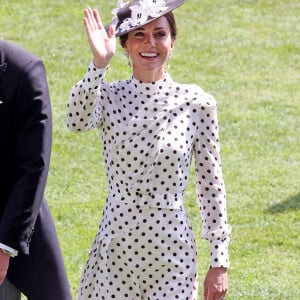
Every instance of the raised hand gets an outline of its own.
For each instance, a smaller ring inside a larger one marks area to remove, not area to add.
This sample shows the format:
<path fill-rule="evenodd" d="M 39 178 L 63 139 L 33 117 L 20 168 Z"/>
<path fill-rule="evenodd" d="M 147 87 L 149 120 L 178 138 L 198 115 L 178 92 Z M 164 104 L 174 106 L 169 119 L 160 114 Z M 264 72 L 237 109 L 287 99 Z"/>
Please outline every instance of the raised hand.
<path fill-rule="evenodd" d="M 96 9 L 88 8 L 84 10 L 84 22 L 85 28 L 90 46 L 93 56 L 93 62 L 96 67 L 100 68 L 104 68 L 108 65 L 116 50 L 115 28 L 112 26 L 109 27 L 109 32 L 107 33 L 104 27 L 98 12 Z"/>

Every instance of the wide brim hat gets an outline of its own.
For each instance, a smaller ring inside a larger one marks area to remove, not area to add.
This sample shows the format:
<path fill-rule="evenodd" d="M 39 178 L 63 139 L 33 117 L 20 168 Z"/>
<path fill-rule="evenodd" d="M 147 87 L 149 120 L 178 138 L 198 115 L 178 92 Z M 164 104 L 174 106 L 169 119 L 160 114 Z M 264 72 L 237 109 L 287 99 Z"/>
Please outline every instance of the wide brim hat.
<path fill-rule="evenodd" d="M 135 0 L 124 3 L 122 0 L 119 0 L 117 8 L 112 11 L 114 16 L 112 22 L 106 26 L 107 31 L 110 25 L 115 25 L 116 31 L 115 35 L 118 37 L 123 35 L 157 19 L 162 16 L 172 11 L 178 7 L 182 4 L 188 0 Z"/>

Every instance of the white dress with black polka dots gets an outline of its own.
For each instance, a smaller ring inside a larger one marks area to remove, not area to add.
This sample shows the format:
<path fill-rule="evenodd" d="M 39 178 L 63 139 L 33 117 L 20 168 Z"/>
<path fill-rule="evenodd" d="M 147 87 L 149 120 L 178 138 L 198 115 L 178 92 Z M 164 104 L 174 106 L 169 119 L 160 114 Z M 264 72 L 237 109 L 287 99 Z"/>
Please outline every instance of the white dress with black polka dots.
<path fill-rule="evenodd" d="M 73 131 L 82 132 L 98 127 L 101 135 L 108 182 L 108 195 L 97 235 L 91 248 L 88 261 L 82 276 L 77 295 L 78 300 L 92 299 L 171 300 L 197 300 L 197 258 L 194 237 L 183 203 L 183 196 L 187 185 L 192 155 L 195 159 L 197 197 L 201 213 L 203 226 L 202 237 L 211 243 L 211 267 L 221 266 L 228 267 L 228 248 L 230 227 L 227 222 L 225 190 L 222 175 L 219 151 L 217 113 L 215 100 L 196 85 L 185 85 L 174 82 L 167 73 L 163 80 L 152 83 L 143 83 L 133 77 L 127 80 L 110 83 L 104 81 L 105 70 L 97 69 L 91 64 L 85 78 L 73 87 L 69 99 L 67 121 L 68 128 Z"/>

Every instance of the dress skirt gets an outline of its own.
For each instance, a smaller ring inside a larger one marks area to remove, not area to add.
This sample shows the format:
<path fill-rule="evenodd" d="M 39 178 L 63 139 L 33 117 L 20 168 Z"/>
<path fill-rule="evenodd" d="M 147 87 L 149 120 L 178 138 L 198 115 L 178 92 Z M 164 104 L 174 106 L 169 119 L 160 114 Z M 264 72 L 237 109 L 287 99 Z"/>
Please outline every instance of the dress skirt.
<path fill-rule="evenodd" d="M 150 197 L 128 198 L 115 194 L 108 197 L 98 232 L 90 251 L 89 258 L 82 276 L 76 300 L 101 299 L 109 300 L 113 299 L 148 300 L 178 299 L 183 300 L 197 300 L 197 256 L 194 236 L 181 200 L 175 195 L 163 195 L 164 199 L 170 197 L 170 201 L 157 202 L 157 204 L 167 203 L 161 207 L 156 205 L 156 198 Z"/>

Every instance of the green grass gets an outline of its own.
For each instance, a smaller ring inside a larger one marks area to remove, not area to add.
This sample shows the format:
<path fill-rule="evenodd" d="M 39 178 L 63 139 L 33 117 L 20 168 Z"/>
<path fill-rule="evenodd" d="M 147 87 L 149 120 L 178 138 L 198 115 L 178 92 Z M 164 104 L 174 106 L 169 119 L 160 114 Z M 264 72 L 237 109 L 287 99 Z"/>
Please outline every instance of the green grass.
<path fill-rule="evenodd" d="M 223 168 L 227 188 L 229 219 L 233 227 L 231 247 L 230 289 L 227 299 L 300 299 L 300 293 L 300 150 L 300 2 L 292 0 L 247 0 L 243 1 L 231 0 L 191 0 L 176 11 L 180 31 L 170 69 L 171 77 L 180 82 L 195 82 L 214 95 L 218 102 L 221 133 Z M 68 132 L 64 125 L 67 98 L 72 85 L 84 75 L 91 57 L 82 24 L 83 8 L 87 6 L 100 8 L 105 24 L 111 19 L 110 13 L 117 1 L 82 1 L 59 0 L 55 1 L 35 0 L 0 0 L 0 37 L 15 42 L 40 56 L 46 65 L 52 101 L 54 123 L 52 160 L 47 189 L 47 197 L 55 219 L 73 295 L 76 289 L 89 247 L 96 232 L 106 194 L 105 173 L 97 130 L 86 134 L 78 135 Z M 202 283 L 208 264 L 208 245 L 200 239 L 200 223 L 198 210 L 195 202 L 194 183 L 192 178 L 186 196 L 186 203 L 197 239 L 200 281 L 199 300 L 202 293 Z M 108 74 L 108 80 L 127 78 L 130 73 L 120 47 Z"/>

